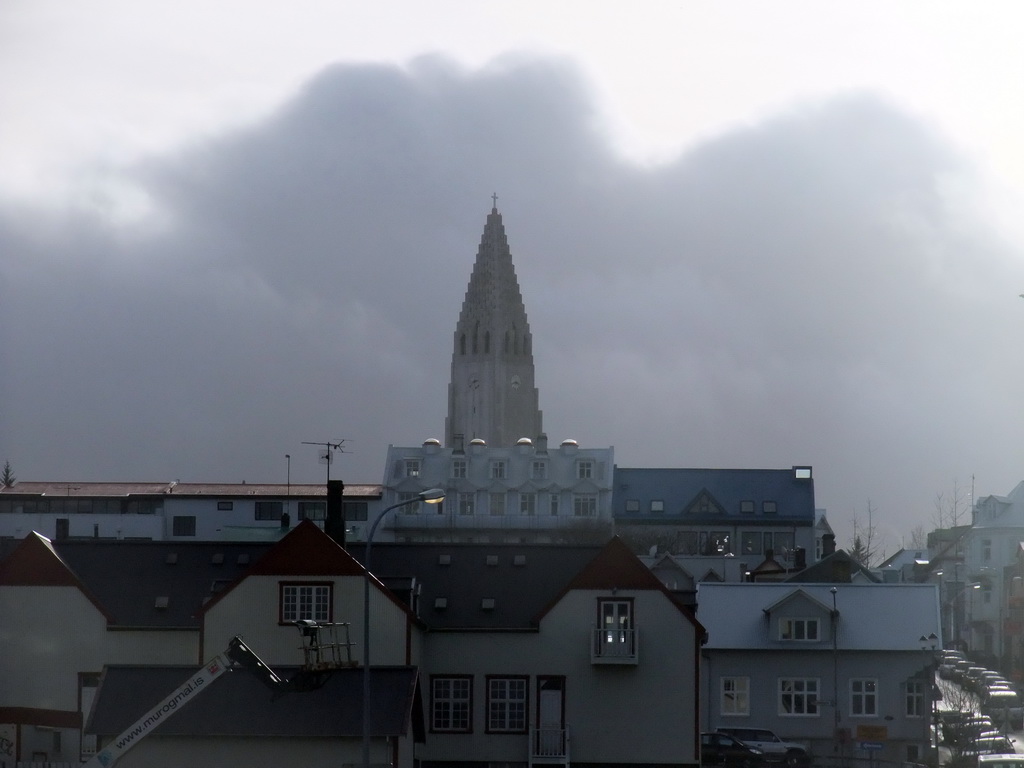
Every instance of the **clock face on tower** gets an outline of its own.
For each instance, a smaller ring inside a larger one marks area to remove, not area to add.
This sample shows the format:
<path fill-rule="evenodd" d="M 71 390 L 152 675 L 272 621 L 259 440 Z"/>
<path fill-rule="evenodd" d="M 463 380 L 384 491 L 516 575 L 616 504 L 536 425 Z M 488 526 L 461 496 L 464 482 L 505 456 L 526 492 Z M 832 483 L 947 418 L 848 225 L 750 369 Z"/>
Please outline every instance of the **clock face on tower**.
<path fill-rule="evenodd" d="M 468 384 L 471 389 L 478 389 L 480 382 L 479 377 L 475 375 L 470 377 Z"/>
<path fill-rule="evenodd" d="M 510 384 L 511 388 L 515 391 L 519 390 L 521 383 L 521 377 L 517 374 L 511 377 Z"/>

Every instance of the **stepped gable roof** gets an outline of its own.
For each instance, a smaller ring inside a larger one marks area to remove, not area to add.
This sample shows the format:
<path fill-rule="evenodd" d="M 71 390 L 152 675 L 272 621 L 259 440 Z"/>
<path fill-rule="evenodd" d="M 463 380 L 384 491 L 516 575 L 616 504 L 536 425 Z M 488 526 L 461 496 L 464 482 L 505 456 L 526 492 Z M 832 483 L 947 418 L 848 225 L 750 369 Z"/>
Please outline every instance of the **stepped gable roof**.
<path fill-rule="evenodd" d="M 267 687 L 255 676 L 242 668 L 223 674 L 208 684 L 202 694 L 191 699 L 189 706 L 177 708 L 173 717 L 165 717 L 149 736 L 225 737 L 248 736 L 255 737 L 358 738 L 362 732 L 362 669 L 349 668 L 335 671 L 322 687 L 309 691 L 282 694 Z M 118 666 L 105 667 L 85 732 L 109 737 L 120 734 L 191 676 L 196 668 L 176 666 Z M 373 696 L 371 702 L 371 735 L 375 737 L 398 737 L 421 729 L 417 669 L 405 666 L 375 667 L 373 671 Z M 276 673 L 287 680 L 296 669 L 275 669 Z"/>

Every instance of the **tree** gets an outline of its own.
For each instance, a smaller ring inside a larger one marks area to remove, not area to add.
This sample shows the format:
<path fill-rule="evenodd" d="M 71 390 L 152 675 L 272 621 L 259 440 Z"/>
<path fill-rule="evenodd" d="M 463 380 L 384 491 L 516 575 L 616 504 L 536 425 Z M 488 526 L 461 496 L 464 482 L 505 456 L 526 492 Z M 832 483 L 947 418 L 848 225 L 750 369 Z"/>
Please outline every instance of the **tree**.
<path fill-rule="evenodd" d="M 934 502 L 935 512 L 934 519 L 935 527 L 939 529 L 958 527 L 962 518 L 968 511 L 969 502 L 966 498 L 964 490 L 960 487 L 956 479 L 954 479 L 951 493 L 947 495 L 940 491 L 936 493 Z"/>
<path fill-rule="evenodd" d="M 12 487 L 16 482 L 16 478 L 13 474 L 9 460 L 5 462 L 2 473 L 0 477 L 0 482 L 5 487 Z"/>
<path fill-rule="evenodd" d="M 909 537 L 909 549 L 925 549 L 927 546 L 927 534 L 923 525 L 917 524 L 911 531 Z"/>
<path fill-rule="evenodd" d="M 853 521 L 853 541 L 849 553 L 852 558 L 866 568 L 872 567 L 880 559 L 884 557 L 883 544 L 873 523 L 875 510 L 869 498 L 867 505 L 867 526 L 861 524 L 859 518 L 855 515 Z"/>

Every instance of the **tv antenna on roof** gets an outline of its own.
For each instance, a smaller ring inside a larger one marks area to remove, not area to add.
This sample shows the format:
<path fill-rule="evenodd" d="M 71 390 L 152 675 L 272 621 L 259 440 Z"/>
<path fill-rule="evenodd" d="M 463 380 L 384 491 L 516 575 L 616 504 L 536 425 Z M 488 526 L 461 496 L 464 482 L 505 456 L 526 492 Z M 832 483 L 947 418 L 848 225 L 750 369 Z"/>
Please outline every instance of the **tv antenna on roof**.
<path fill-rule="evenodd" d="M 319 446 L 321 450 L 319 452 L 319 463 L 327 465 L 327 482 L 330 483 L 330 467 L 334 459 L 334 452 L 345 453 L 344 446 L 346 440 L 342 439 L 335 442 L 307 442 L 305 441 L 301 444 Z"/>

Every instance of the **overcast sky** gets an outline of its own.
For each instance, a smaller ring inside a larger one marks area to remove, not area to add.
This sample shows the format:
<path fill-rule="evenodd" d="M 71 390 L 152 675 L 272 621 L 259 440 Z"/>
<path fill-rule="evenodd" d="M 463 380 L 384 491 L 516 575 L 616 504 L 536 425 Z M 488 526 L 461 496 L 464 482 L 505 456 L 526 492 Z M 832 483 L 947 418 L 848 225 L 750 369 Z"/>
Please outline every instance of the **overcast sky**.
<path fill-rule="evenodd" d="M 889 554 L 918 526 L 933 527 L 937 494 L 1006 495 L 1024 476 L 1024 299 L 1024 143 L 1024 58 L 1018 41 L 1024 7 L 1014 2 L 650 2 L 633 9 L 617 2 L 412 2 L 128 0 L 11 0 L 0 7 L 0 453 L 21 480 L 284 481 L 289 453 L 292 482 L 322 482 L 326 473 L 309 441 L 347 441 L 331 475 L 352 482 L 382 482 L 385 448 L 442 436 L 454 328 L 493 192 L 497 193 L 534 337 L 538 387 L 548 436 L 614 448 L 619 466 L 815 468 L 817 500 L 848 547 L 855 517 L 866 526 L 869 503 Z"/>

